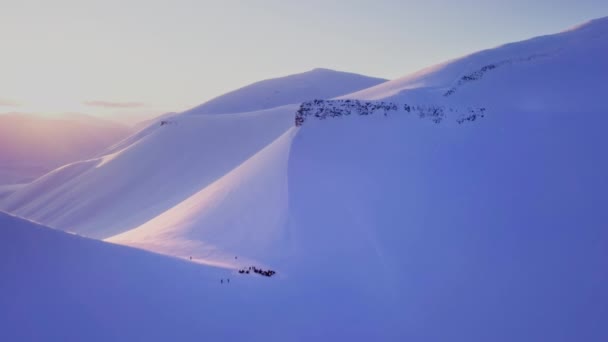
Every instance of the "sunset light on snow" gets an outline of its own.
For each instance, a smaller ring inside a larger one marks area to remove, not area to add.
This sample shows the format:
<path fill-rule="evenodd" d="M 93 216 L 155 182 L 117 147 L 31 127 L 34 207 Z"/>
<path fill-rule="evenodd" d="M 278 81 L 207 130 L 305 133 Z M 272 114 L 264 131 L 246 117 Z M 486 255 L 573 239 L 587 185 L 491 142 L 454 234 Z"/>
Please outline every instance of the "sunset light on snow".
<path fill-rule="evenodd" d="M 460 0 L 335 0 L 0 0 L 0 342 L 228 341 L 608 342 L 608 216 L 607 91 L 608 77 L 608 0 Z"/>

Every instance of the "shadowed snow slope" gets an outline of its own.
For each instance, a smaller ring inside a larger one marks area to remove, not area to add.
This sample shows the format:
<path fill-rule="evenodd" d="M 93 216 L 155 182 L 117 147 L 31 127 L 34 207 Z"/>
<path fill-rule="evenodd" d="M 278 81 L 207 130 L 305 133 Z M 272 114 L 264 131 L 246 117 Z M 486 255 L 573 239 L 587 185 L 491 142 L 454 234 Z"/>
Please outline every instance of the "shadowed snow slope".
<path fill-rule="evenodd" d="M 601 322 L 608 312 L 608 272 L 603 265 L 608 247 L 608 213 L 602 208 L 608 188 L 608 158 L 604 153 L 604 128 L 608 123 L 605 113 L 575 113 L 564 115 L 549 113 L 523 114 L 506 111 L 468 125 L 435 124 L 412 117 L 356 117 L 310 122 L 301 128 L 291 148 L 288 179 L 292 254 L 287 269 L 292 273 L 317 273 L 326 288 L 340 288 L 347 284 L 352 296 L 366 298 L 382 309 L 382 317 L 398 316 L 399 324 L 391 327 L 406 341 L 525 341 L 548 340 L 575 341 L 579 339 L 601 341 L 608 338 L 608 328 Z M 365 321 L 371 326 L 379 322 Z"/>
<path fill-rule="evenodd" d="M 422 70 L 414 74 L 345 96 L 345 98 L 368 99 L 380 99 L 411 102 L 450 103 L 460 103 L 487 107 L 528 111 L 549 110 L 556 112 L 567 112 L 583 110 L 608 111 L 608 102 L 598 100 L 603 97 L 608 73 L 608 59 L 603 56 L 608 56 L 608 17 L 594 20 L 565 32 L 535 38 L 525 41 L 505 45 L 473 54 Z"/>
<path fill-rule="evenodd" d="M 0 272 L 3 276 L 0 282 L 0 341 L 60 341 L 166 340 L 188 336 L 188 332 L 181 329 L 189 327 L 189 333 L 196 331 L 201 335 L 209 329 L 214 329 L 211 322 L 225 321 L 223 330 L 230 335 L 225 312 L 217 315 L 196 316 L 197 308 L 184 305 L 197 297 L 199 307 L 214 306 L 218 307 L 217 302 L 226 299 L 226 292 L 218 291 L 219 278 L 227 272 L 196 265 L 130 248 L 88 239 L 47 228 L 0 212 Z M 205 292 L 214 292 L 215 296 L 205 295 Z M 202 325 L 196 329 L 194 323 Z"/>
<path fill-rule="evenodd" d="M 46 175 L 13 193 L 3 200 L 1 207 L 6 210 L 49 226 L 75 232 L 92 237 L 105 238 L 135 227 L 162 213 L 215 181 L 249 158 L 277 138 L 293 125 L 294 105 L 259 112 L 213 116 L 180 116 L 172 118 L 170 124 L 150 126 L 131 138 L 111 149 L 103 157 L 67 165 Z"/>
<path fill-rule="evenodd" d="M 296 104 L 308 100 L 316 98 L 326 99 L 368 88 L 387 81 L 385 79 L 375 78 L 352 73 L 342 72 L 326 69 L 315 69 L 303 73 L 257 82 L 220 96 L 186 112 L 188 114 L 219 114 L 255 111 L 291 104 Z"/>
<path fill-rule="evenodd" d="M 349 327 L 355 315 L 343 311 L 340 301 L 333 299 L 333 290 L 315 297 L 306 287 L 318 283 L 314 278 L 290 279 L 280 277 L 266 278 L 255 275 L 239 276 L 223 269 L 203 266 L 127 247 L 105 243 L 50 229 L 0 212 L 0 288 L 0 340 L 5 341 L 225 341 L 308 341 L 320 338 L 358 337 L 373 337 L 369 327 Z M 311 326 L 309 320 L 313 317 L 332 314 L 325 323 Z"/>

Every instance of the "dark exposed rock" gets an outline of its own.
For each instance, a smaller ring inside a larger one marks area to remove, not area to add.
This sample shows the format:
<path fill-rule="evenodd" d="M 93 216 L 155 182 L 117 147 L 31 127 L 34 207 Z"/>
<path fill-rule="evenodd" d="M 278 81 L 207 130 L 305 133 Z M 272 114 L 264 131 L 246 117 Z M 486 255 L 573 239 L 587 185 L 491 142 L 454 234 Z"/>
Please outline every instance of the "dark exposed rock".
<path fill-rule="evenodd" d="M 277 273 L 273 270 L 266 270 L 260 269 L 254 266 L 251 266 L 246 269 L 245 268 L 238 270 L 239 274 L 249 274 L 251 270 L 252 271 L 255 273 L 262 275 L 262 276 L 271 277 Z"/>

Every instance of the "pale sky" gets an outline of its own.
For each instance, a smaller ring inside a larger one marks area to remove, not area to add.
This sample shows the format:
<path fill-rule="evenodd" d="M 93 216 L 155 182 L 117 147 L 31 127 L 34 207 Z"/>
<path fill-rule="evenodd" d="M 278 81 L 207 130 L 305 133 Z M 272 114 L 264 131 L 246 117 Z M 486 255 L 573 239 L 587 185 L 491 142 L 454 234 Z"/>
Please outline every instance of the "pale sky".
<path fill-rule="evenodd" d="M 255 81 L 322 67 L 393 79 L 433 64 L 496 45 L 560 31 L 591 19 L 608 15 L 608 0 L 517 0 L 509 1 L 487 0 L 391 0 L 379 1 L 347 0 L 341 1 L 301 0 L 166 0 L 0 0 L 0 112 L 35 112 L 39 113 L 78 112 L 103 116 L 151 114 L 185 110 L 216 96 Z"/>

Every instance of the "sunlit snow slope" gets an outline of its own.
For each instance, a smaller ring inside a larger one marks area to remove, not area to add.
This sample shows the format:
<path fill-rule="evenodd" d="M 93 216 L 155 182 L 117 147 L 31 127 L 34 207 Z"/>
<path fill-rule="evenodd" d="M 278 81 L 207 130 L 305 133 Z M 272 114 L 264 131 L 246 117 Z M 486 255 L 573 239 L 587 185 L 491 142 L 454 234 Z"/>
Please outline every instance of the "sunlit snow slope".
<path fill-rule="evenodd" d="M 350 93 L 386 82 L 388 80 L 349 73 L 319 68 L 310 71 L 278 78 L 260 81 L 220 96 L 186 112 L 186 114 L 220 114 L 246 112 L 272 108 L 285 105 L 298 103 L 315 98 L 326 99 Z"/>
<path fill-rule="evenodd" d="M 156 123 L 110 150 L 108 154 L 102 157 L 66 165 L 42 177 L 13 193 L 2 201 L 2 208 L 13 213 L 59 229 L 76 232 L 90 237 L 105 238 L 135 227 L 160 214 L 212 183 L 236 167 L 273 141 L 293 124 L 293 106 L 251 113 L 233 114 L 221 116 L 180 116 L 163 125 Z"/>
<path fill-rule="evenodd" d="M 269 261 L 281 251 L 276 250 L 285 240 L 286 234 L 284 227 L 288 218 L 288 208 L 287 165 L 291 143 L 296 131 L 293 127 L 252 157 L 221 178 L 172 208 L 137 228 L 107 239 L 110 241 L 156 251 L 162 253 L 192 258 L 201 262 L 219 265 L 232 266 L 244 265 L 248 262 L 259 264 L 260 260 Z M 235 261 L 234 256 L 240 256 L 241 260 Z"/>

